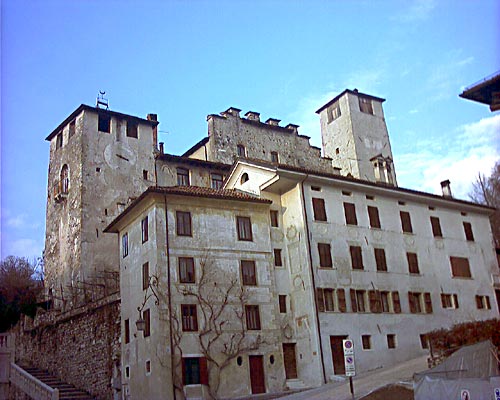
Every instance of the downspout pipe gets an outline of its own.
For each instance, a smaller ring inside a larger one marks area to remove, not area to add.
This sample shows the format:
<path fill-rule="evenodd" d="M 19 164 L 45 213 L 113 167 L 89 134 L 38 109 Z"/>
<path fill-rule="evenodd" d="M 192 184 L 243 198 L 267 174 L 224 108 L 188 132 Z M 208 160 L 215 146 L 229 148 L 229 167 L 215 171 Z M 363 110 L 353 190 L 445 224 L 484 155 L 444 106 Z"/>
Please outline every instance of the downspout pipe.
<path fill-rule="evenodd" d="M 167 198 L 165 195 L 164 197 L 165 223 L 165 230 L 167 267 L 167 288 L 168 308 L 168 312 L 169 336 L 171 359 L 171 375 L 173 391 L 173 400 L 176 400 L 175 372 L 174 370 L 175 362 L 174 358 L 175 354 L 175 350 L 173 347 L 172 317 L 172 307 L 171 284 L 170 254 L 169 237 L 168 211 Z"/>
<path fill-rule="evenodd" d="M 311 279 L 313 294 L 315 313 L 316 321 L 318 329 L 320 358 L 322 366 L 323 380 L 325 384 L 327 383 L 326 376 L 326 372 L 323 351 L 322 341 L 321 326 L 319 318 L 319 313 L 316 295 L 315 270 L 314 272 L 312 255 L 311 250 L 311 245 L 310 232 L 308 222 L 307 211 L 305 202 L 304 183 L 308 178 L 310 176 L 307 174 L 305 178 L 300 182 L 301 193 L 303 209 L 305 229 L 306 231 L 308 251 L 311 274 Z"/>

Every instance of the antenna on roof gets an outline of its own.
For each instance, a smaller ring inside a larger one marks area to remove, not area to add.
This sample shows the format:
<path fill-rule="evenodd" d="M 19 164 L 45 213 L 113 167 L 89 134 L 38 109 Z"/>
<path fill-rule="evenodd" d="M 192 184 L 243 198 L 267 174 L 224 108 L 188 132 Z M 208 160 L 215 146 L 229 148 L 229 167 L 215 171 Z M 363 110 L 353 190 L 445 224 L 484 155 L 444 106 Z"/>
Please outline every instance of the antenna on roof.
<path fill-rule="evenodd" d="M 96 107 L 99 108 L 102 106 L 103 108 L 104 106 L 106 110 L 109 109 L 109 105 L 108 100 L 104 96 L 106 92 L 104 91 L 99 90 L 99 92 L 98 96 L 96 100 Z"/>

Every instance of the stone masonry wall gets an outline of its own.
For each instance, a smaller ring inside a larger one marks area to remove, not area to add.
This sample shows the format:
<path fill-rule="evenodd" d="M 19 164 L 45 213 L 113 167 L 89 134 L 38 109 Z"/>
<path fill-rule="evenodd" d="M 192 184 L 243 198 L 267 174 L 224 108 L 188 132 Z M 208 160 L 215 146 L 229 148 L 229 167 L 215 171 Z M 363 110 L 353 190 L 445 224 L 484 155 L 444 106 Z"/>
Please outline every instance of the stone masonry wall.
<path fill-rule="evenodd" d="M 97 399 L 113 399 L 114 386 L 120 388 L 120 302 L 119 294 L 115 294 L 97 302 L 63 313 L 48 312 L 37 316 L 33 321 L 27 317 L 15 327 L 16 339 L 16 363 L 22 366 L 32 366 L 47 370 L 62 380 L 88 392 Z"/>

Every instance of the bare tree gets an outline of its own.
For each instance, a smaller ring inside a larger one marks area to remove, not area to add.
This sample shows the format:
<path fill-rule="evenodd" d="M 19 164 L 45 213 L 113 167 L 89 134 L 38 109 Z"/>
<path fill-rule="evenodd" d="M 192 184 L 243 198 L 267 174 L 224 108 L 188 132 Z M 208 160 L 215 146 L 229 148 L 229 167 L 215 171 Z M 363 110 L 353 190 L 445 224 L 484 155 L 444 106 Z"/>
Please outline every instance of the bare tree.
<path fill-rule="evenodd" d="M 490 217 L 490 220 L 496 248 L 500 248 L 500 161 L 497 161 L 492 171 L 491 175 L 487 177 L 483 174 L 479 173 L 477 178 L 473 185 L 471 192 L 469 193 L 469 197 L 472 201 L 492 207 L 497 208 Z"/>

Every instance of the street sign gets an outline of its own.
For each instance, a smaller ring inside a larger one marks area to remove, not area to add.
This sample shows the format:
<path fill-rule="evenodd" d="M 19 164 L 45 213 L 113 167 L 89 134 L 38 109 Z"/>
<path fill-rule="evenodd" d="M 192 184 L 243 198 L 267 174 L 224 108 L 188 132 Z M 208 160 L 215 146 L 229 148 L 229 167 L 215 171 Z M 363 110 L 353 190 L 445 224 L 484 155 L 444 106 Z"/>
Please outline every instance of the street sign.
<path fill-rule="evenodd" d="M 462 389 L 461 391 L 461 395 L 460 400 L 471 400 L 470 394 L 469 390 L 465 389 Z"/>
<path fill-rule="evenodd" d="M 354 354 L 354 351 L 353 344 L 352 340 L 346 339 L 344 340 L 343 341 L 343 345 L 344 355 L 349 355 Z"/>
<path fill-rule="evenodd" d="M 346 339 L 347 340 L 343 340 L 344 359 L 345 369 L 345 374 L 348 378 L 349 377 L 355 376 L 355 368 L 354 353 L 354 349 L 352 340 Z"/>
<path fill-rule="evenodd" d="M 495 400 L 500 400 L 500 388 L 495 388 L 494 391 L 495 396 Z"/>

